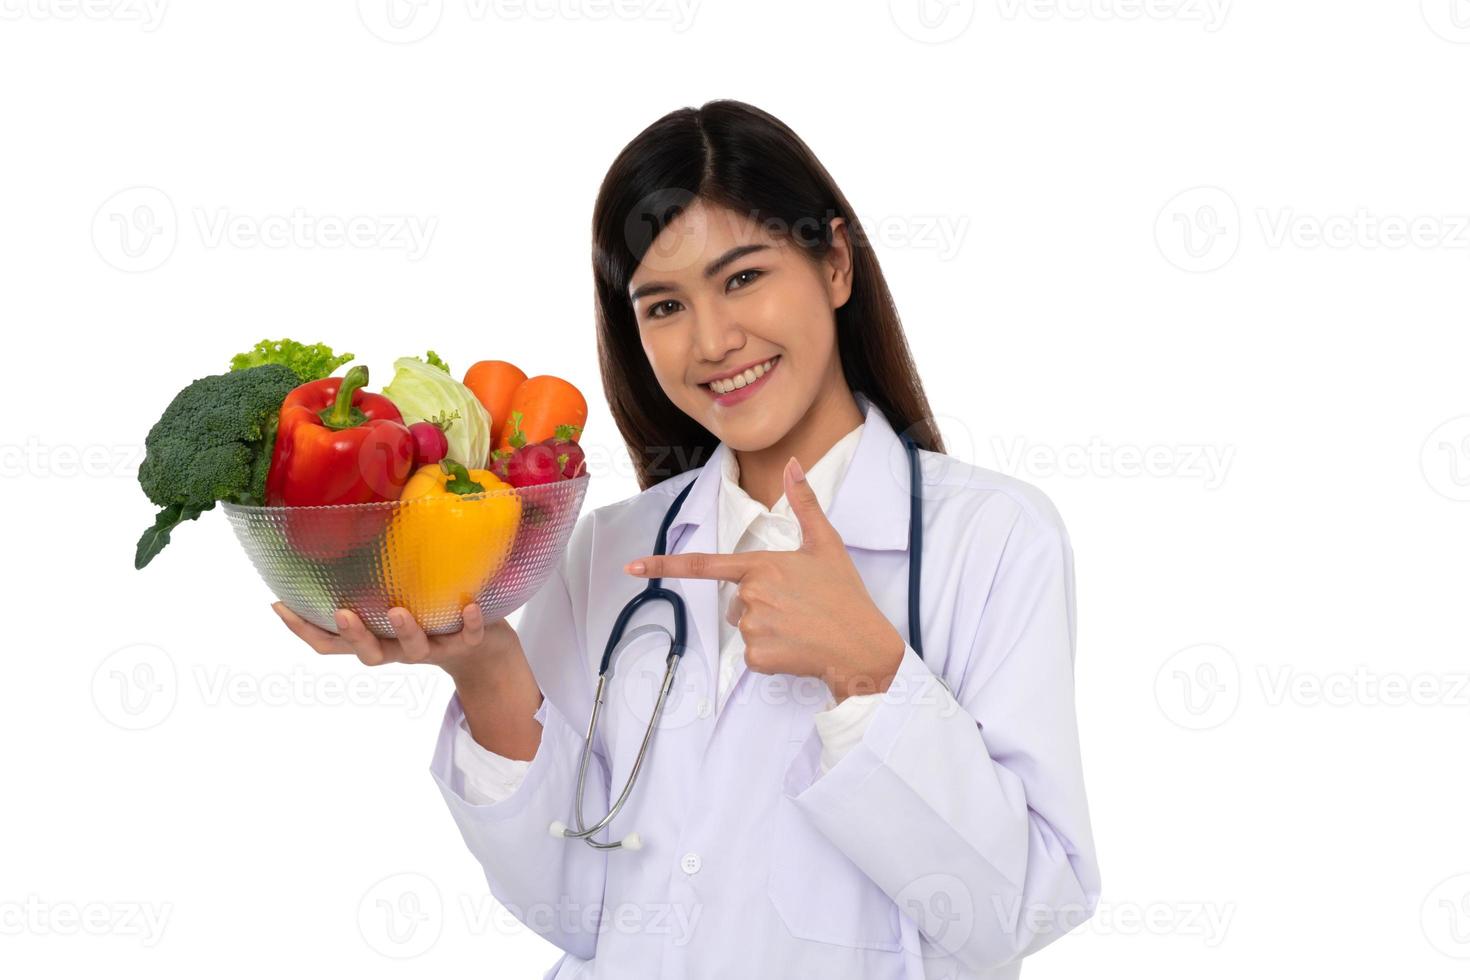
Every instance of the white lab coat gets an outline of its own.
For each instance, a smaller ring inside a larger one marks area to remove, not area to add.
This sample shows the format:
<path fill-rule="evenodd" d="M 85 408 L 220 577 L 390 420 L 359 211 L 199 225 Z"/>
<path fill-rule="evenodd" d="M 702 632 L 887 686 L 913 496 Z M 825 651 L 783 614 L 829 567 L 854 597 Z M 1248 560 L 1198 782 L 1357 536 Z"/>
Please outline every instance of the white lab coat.
<path fill-rule="evenodd" d="M 1083 784 L 1073 693 L 1075 610 L 1071 548 L 1064 526 L 1047 497 L 1025 483 L 937 454 L 923 452 L 923 660 L 907 645 L 899 671 L 856 745 L 823 775 L 813 715 L 832 703 L 820 679 L 743 671 L 720 712 L 707 708 L 715 692 L 719 629 L 715 580 L 665 579 L 689 608 L 688 649 L 633 795 L 601 840 L 639 831 L 644 849 L 602 851 L 548 834 L 556 819 L 571 824 L 577 769 L 599 661 L 616 614 L 647 582 L 622 572 L 627 560 L 650 553 L 665 510 L 687 482 L 695 484 L 669 531 L 669 552 L 714 551 L 722 443 L 705 465 L 582 516 L 554 573 L 523 611 L 517 630 L 545 699 L 535 717 L 544 725 L 540 747 L 515 792 L 495 804 L 470 803 L 454 758 L 462 707 L 451 697 L 430 769 L 468 846 L 483 867 L 492 893 L 516 917 L 565 951 L 547 978 L 1004 978 L 1018 976 L 1020 960 L 1093 914 L 1101 887 Z M 903 446 L 880 411 L 858 392 L 865 429 L 828 512 L 876 603 L 907 640 L 908 468 Z M 633 637 L 616 658 L 585 796 L 587 822 L 602 818 L 633 764 L 661 681 L 667 641 L 639 627 L 671 624 L 667 604 L 652 602 L 631 619 L 625 634 Z"/>

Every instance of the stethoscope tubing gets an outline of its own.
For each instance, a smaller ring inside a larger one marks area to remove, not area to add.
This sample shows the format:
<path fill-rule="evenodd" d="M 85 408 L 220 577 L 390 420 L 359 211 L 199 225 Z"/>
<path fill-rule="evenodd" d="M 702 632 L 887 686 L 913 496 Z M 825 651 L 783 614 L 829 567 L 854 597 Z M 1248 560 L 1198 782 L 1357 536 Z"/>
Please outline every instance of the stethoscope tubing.
<path fill-rule="evenodd" d="M 629 799 L 657 729 L 680 662 L 686 650 L 687 618 L 682 596 L 662 586 L 660 578 L 652 578 L 646 587 L 623 607 L 612 629 L 600 663 L 593 705 L 579 761 L 575 813 L 578 829 L 574 830 L 557 820 L 550 825 L 551 836 L 581 839 L 594 848 L 605 850 L 642 848 L 642 839 L 635 831 L 617 841 L 597 841 L 590 838 L 613 822 Z M 607 814 L 590 827 L 586 825 L 583 809 L 586 779 L 599 718 L 606 701 L 607 686 L 611 677 L 613 655 L 629 620 L 644 604 L 654 601 L 667 601 L 673 609 L 675 628 L 666 662 L 666 670 L 655 707 L 624 788 Z M 909 587 L 908 602 L 910 645 L 922 660 L 923 656 L 919 626 L 920 572 L 922 561 L 921 478 L 918 446 L 905 434 L 899 435 L 909 461 L 911 504 L 909 535 Z M 654 555 L 665 555 L 668 529 L 694 484 L 691 479 L 668 508 L 659 528 Z"/>

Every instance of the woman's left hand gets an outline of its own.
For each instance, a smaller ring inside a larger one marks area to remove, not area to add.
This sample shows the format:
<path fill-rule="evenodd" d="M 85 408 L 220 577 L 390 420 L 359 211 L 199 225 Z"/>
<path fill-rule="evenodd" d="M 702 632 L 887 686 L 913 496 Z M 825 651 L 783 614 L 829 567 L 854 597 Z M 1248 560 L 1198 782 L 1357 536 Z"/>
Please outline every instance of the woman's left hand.
<path fill-rule="evenodd" d="M 731 601 L 726 618 L 741 631 L 745 644 L 745 660 L 750 669 L 765 674 L 783 673 L 823 678 L 838 702 L 851 695 L 886 691 L 902 660 L 905 644 L 902 636 L 875 605 L 836 528 L 829 522 L 814 492 L 793 457 L 783 473 L 786 497 L 801 528 L 802 542 L 793 552 L 760 550 L 731 554 L 690 553 L 644 557 L 626 565 L 624 570 L 640 577 L 717 579 L 737 583 L 738 591 Z"/>

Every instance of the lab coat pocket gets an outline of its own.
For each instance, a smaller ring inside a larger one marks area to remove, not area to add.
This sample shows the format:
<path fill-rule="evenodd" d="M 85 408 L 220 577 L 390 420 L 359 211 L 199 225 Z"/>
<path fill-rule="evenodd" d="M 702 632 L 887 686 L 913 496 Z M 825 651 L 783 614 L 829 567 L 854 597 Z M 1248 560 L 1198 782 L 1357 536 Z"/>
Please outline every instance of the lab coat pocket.
<path fill-rule="evenodd" d="M 901 948 L 899 909 L 889 896 L 813 825 L 788 797 L 780 794 L 776 801 L 771 841 L 772 861 L 768 883 L 769 897 L 791 934 L 800 938 L 845 946 L 895 951 Z"/>

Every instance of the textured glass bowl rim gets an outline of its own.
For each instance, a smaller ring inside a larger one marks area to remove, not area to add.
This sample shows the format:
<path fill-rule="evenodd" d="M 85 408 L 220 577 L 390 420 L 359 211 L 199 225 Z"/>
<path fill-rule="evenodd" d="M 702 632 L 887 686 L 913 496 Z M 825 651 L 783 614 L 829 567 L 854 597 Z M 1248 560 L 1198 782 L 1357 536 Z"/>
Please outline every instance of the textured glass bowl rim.
<path fill-rule="evenodd" d="M 349 513 L 354 512 L 367 512 L 377 509 L 389 509 L 421 503 L 428 504 L 449 499 L 444 497 L 433 496 L 349 504 L 284 506 L 253 505 L 222 501 L 222 506 L 227 512 L 234 511 L 243 514 L 277 514 L 315 512 Z M 590 473 L 575 478 L 554 480 L 546 483 L 500 489 L 489 490 L 473 494 L 459 495 L 460 500 L 482 500 L 518 496 L 524 491 L 545 487 L 570 486 L 590 479 Z"/>

